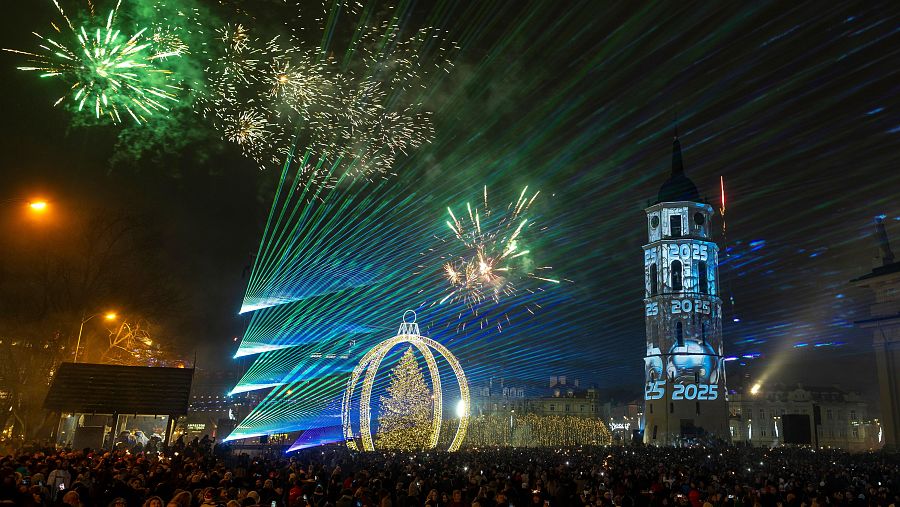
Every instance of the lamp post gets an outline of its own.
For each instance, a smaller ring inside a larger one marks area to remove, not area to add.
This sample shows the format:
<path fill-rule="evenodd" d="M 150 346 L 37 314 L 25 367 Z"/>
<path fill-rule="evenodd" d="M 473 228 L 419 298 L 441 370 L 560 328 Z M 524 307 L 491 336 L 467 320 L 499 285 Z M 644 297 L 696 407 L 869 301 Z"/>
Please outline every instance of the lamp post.
<path fill-rule="evenodd" d="M 111 321 L 117 318 L 117 314 L 114 312 L 107 312 L 105 313 L 96 313 L 91 315 L 87 317 L 83 317 L 80 323 L 79 331 L 76 346 L 74 353 L 73 363 L 77 363 L 78 358 L 78 354 L 84 326 L 85 322 L 86 323 L 95 317 L 103 315 L 105 320 Z"/>

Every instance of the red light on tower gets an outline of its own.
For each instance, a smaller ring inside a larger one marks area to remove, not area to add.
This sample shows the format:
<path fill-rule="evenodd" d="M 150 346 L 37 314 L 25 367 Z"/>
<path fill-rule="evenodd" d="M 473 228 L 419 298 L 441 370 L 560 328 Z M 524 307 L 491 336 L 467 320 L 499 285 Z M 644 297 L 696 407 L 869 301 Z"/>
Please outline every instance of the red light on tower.
<path fill-rule="evenodd" d="M 721 201 L 720 212 L 724 217 L 726 206 L 724 186 L 724 177 L 720 175 L 720 181 Z"/>

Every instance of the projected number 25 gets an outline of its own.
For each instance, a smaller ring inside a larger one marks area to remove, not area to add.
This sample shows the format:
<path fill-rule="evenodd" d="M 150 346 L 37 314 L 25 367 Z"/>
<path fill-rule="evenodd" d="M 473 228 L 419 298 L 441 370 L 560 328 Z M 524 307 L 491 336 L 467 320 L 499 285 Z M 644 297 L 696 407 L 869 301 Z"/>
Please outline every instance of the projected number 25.
<path fill-rule="evenodd" d="M 673 384 L 672 400 L 705 400 L 709 401 L 717 399 L 718 393 L 718 385 L 713 384 L 709 385 L 703 384 Z M 666 380 L 657 380 L 646 383 L 645 392 L 645 400 L 658 400 L 665 396 Z"/>
<path fill-rule="evenodd" d="M 666 383 L 665 380 L 655 380 L 647 383 L 645 389 L 645 400 L 655 400 L 660 399 L 664 396 L 665 392 L 665 387 Z"/>

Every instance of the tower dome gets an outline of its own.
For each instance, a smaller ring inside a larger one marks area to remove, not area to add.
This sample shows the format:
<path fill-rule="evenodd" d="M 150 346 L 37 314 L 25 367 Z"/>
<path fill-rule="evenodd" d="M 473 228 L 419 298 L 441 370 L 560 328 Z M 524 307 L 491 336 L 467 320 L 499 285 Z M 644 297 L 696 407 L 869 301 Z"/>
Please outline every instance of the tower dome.
<path fill-rule="evenodd" d="M 665 202 L 676 202 L 681 201 L 702 202 L 697 187 L 685 174 L 680 143 L 676 130 L 673 145 L 672 168 L 670 177 L 664 182 L 659 191 L 656 203 Z"/>

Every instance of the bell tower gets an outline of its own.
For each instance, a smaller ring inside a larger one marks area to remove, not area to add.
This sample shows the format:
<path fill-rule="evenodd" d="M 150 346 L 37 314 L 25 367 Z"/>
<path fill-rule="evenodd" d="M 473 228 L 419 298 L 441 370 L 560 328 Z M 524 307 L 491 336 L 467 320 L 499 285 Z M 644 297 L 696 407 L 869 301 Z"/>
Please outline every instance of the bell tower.
<path fill-rule="evenodd" d="M 645 284 L 644 300 L 647 344 L 645 362 L 644 443 L 659 445 L 672 445 L 684 440 L 712 438 L 729 440 L 722 333 L 722 302 L 719 295 L 718 272 L 718 247 L 711 239 L 713 207 L 702 200 L 695 185 L 685 174 L 680 143 L 676 130 L 673 146 L 671 177 L 661 186 L 656 203 L 646 208 L 648 243 L 643 247 Z"/>

